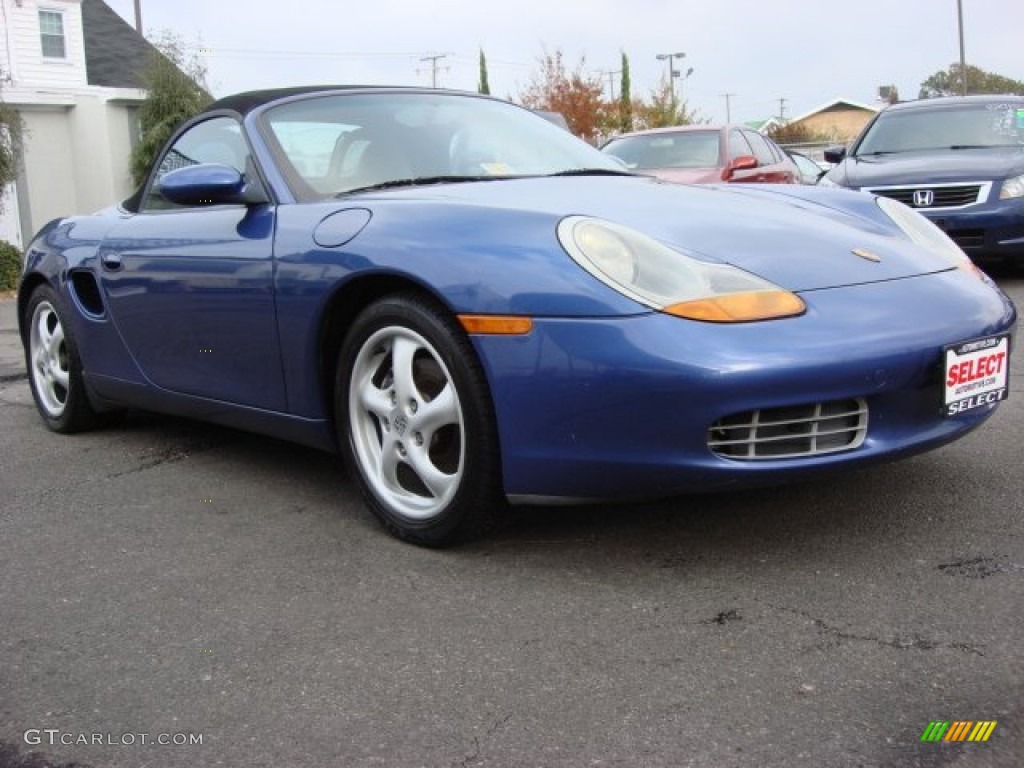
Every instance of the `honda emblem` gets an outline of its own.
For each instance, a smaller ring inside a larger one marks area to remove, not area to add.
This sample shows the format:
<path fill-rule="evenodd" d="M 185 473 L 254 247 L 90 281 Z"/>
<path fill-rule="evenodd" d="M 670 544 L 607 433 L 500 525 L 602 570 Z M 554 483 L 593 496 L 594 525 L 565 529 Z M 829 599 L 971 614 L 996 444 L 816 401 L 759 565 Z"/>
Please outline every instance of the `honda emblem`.
<path fill-rule="evenodd" d="M 913 206 L 919 208 L 932 206 L 934 202 L 934 191 L 929 189 L 919 189 L 914 191 L 913 196 Z"/>

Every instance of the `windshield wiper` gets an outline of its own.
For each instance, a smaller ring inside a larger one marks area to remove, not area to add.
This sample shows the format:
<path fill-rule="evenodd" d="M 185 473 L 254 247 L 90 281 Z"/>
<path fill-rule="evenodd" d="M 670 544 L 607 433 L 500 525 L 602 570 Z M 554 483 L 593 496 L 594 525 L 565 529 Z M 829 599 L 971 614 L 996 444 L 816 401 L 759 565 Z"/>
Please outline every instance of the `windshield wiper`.
<path fill-rule="evenodd" d="M 622 170 L 598 168 L 577 168 L 545 175 L 548 177 L 579 176 L 600 176 L 604 175 L 613 176 L 631 176 L 636 175 L 627 170 Z"/>
<path fill-rule="evenodd" d="M 420 177 L 390 180 L 370 185 L 350 189 L 337 193 L 334 197 L 342 197 L 357 193 L 390 189 L 395 188 L 439 184 L 491 181 L 528 178 L 520 175 L 437 175 L 439 176 Z M 545 177 L 602 175 L 617 176 L 634 176 L 630 171 L 598 168 L 577 168 L 545 175 Z"/>
<path fill-rule="evenodd" d="M 912 152 L 930 152 L 952 150 L 987 149 L 998 147 L 1014 147 L 1023 145 L 1009 144 L 956 144 L 952 145 L 931 147 L 916 147 L 911 149 L 895 150 L 884 150 L 862 153 L 858 153 L 853 157 L 871 157 Z"/>
<path fill-rule="evenodd" d="M 1007 143 L 1005 144 L 964 144 L 952 145 L 948 147 L 951 150 L 976 149 L 986 149 L 1004 147 L 1008 147 L 1021 146 Z"/>
<path fill-rule="evenodd" d="M 438 184 L 487 181 L 516 178 L 512 176 L 479 175 L 440 175 L 436 176 L 396 179 L 342 191 L 334 196 L 341 197 L 356 193 L 403 187 Z"/>

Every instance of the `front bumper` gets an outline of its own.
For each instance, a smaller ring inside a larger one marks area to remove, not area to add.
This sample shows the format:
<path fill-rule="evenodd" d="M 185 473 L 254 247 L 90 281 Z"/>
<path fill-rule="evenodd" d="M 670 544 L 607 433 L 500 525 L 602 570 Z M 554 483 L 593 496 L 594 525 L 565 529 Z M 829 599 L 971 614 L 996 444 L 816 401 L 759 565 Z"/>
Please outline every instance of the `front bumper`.
<path fill-rule="evenodd" d="M 938 225 L 973 259 L 1000 259 L 1024 262 L 1024 199 L 997 200 L 961 210 L 935 211 L 922 210 L 921 213 Z"/>
<path fill-rule="evenodd" d="M 625 318 L 536 318 L 532 334 L 524 337 L 477 336 L 473 338 L 491 384 L 501 441 L 505 491 L 509 496 L 584 498 L 654 497 L 791 480 L 850 465 L 861 465 L 927 450 L 956 439 L 985 421 L 995 405 L 945 419 L 941 413 L 941 353 L 944 345 L 1014 328 L 1017 315 L 1010 301 L 994 287 L 961 269 L 934 275 L 802 294 L 809 312 L 800 318 L 736 325 L 697 323 L 655 313 Z M 831 454 L 779 460 L 746 461 L 719 457 L 708 446 L 708 428 L 722 417 L 753 410 L 839 400 L 862 397 L 870 406 L 867 436 L 857 448 Z"/>

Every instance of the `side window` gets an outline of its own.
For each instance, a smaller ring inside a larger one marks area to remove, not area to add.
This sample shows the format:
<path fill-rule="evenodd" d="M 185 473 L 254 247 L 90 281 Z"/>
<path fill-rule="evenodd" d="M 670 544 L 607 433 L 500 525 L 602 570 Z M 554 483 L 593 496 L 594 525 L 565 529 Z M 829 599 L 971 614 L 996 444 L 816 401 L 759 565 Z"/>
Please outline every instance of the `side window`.
<path fill-rule="evenodd" d="M 745 132 L 743 133 L 748 140 L 760 165 L 774 165 L 777 161 L 763 136 L 755 132 Z"/>
<path fill-rule="evenodd" d="M 143 205 L 143 210 L 162 210 L 182 207 L 162 197 L 158 188 L 160 179 L 168 172 L 192 165 L 207 163 L 229 165 L 245 175 L 247 169 L 248 149 L 241 133 L 241 127 L 234 119 L 227 117 L 217 117 L 195 125 L 179 137 L 162 157 Z"/>
<path fill-rule="evenodd" d="M 729 161 L 732 161 L 741 156 L 750 156 L 755 154 L 747 141 L 739 130 L 732 130 L 729 134 Z"/>
<path fill-rule="evenodd" d="M 771 151 L 776 163 L 780 163 L 785 161 L 787 157 L 781 148 L 772 140 L 765 137 L 765 141 L 769 147 L 770 151 Z"/>
<path fill-rule="evenodd" d="M 64 18 L 60 11 L 40 10 L 39 15 L 40 38 L 42 57 L 47 58 L 66 59 L 65 35 L 63 22 Z"/>

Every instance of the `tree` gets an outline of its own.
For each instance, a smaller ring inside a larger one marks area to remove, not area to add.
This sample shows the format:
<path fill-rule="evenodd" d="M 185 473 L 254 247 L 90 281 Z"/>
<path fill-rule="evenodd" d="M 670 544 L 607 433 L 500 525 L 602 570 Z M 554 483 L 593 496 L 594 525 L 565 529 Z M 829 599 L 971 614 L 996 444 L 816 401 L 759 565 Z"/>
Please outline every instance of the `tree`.
<path fill-rule="evenodd" d="M 632 130 L 633 120 L 633 107 L 631 93 L 631 81 L 629 63 L 626 53 L 622 51 L 621 58 L 621 79 L 619 113 L 619 130 L 625 133 Z"/>
<path fill-rule="evenodd" d="M 490 94 L 490 90 L 488 78 L 487 65 L 485 55 L 481 47 L 479 54 L 479 73 L 478 92 L 481 94 L 488 95 Z"/>
<path fill-rule="evenodd" d="M 1024 95 L 1024 82 L 986 71 L 972 65 L 967 65 L 965 69 L 968 94 L 1007 94 Z M 954 62 L 947 70 L 934 73 L 921 84 L 919 98 L 929 98 L 962 94 L 963 79 L 959 62 Z"/>
<path fill-rule="evenodd" d="M 0 213 L 3 209 L 3 188 L 17 179 L 22 159 L 22 140 L 24 128 L 20 113 L 2 100 L 2 93 L 0 93 Z M 21 252 L 14 246 L 4 241 L 0 241 L 0 291 L 14 290 L 17 286 L 22 266 Z M 2 81 L 3 72 L 0 72 L 0 84 Z"/>
<path fill-rule="evenodd" d="M 561 50 L 557 50 L 552 54 L 545 52 L 539 59 L 540 71 L 533 74 L 527 87 L 518 97 L 521 104 L 529 108 L 558 112 L 564 116 L 572 132 L 585 140 L 595 142 L 601 133 L 600 128 L 605 121 L 608 107 L 603 98 L 603 85 L 599 77 L 583 75 L 585 59 L 581 58 L 575 69 L 570 72 L 566 68 Z"/>
<path fill-rule="evenodd" d="M 767 133 L 769 137 L 779 144 L 803 144 L 829 141 L 830 137 L 826 134 L 813 132 L 803 123 L 798 122 L 779 125 L 775 125 L 768 129 Z"/>
<path fill-rule="evenodd" d="M 899 103 L 900 99 L 898 89 L 895 85 L 887 85 L 878 87 L 878 99 L 889 104 L 894 104 Z"/>
<path fill-rule="evenodd" d="M 17 179 L 21 163 L 22 141 L 24 130 L 22 119 L 18 111 L 2 100 L 2 93 L 0 93 L 0 190 Z M 2 208 L 2 197 L 0 197 L 0 208 Z"/>
<path fill-rule="evenodd" d="M 689 110 L 685 101 L 679 103 L 674 96 L 671 81 L 663 76 L 658 87 L 651 92 L 649 102 L 642 102 L 636 107 L 637 120 L 642 128 L 652 128 L 703 123 L 708 122 L 694 110 Z"/>
<path fill-rule="evenodd" d="M 134 180 L 138 185 L 143 182 L 162 147 L 180 124 L 206 107 L 212 100 L 206 85 L 206 67 L 196 56 L 187 54 L 181 38 L 171 32 L 163 31 L 153 42 L 155 48 L 143 80 L 149 93 L 139 110 L 141 137 L 132 154 L 131 163 Z"/>

